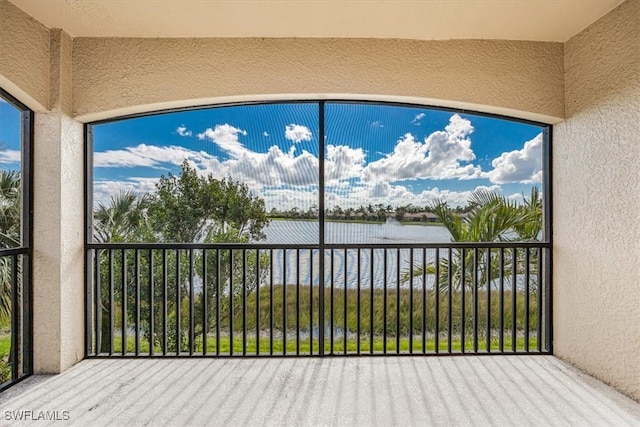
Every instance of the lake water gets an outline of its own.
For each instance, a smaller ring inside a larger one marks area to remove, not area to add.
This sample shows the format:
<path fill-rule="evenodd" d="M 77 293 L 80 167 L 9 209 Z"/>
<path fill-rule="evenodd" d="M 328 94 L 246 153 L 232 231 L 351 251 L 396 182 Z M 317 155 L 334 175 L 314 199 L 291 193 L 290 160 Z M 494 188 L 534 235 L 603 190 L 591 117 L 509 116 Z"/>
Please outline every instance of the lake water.
<path fill-rule="evenodd" d="M 434 243 L 450 242 L 450 235 L 446 228 L 439 226 L 404 225 L 394 220 L 390 220 L 383 224 L 347 222 L 326 222 L 325 227 L 326 243 L 353 244 L 355 249 L 325 251 L 325 285 L 339 287 L 356 287 L 360 277 L 360 287 L 383 287 L 385 280 L 385 270 L 387 286 L 394 287 L 398 284 L 398 272 L 402 275 L 410 270 L 412 252 L 414 265 L 424 261 L 431 262 L 435 257 L 435 251 L 418 249 L 385 250 L 381 249 L 361 249 L 358 259 L 357 244 Z M 299 281 L 301 285 L 319 284 L 319 250 L 273 250 L 273 284 L 295 284 Z M 267 238 L 259 243 L 287 244 L 318 244 L 319 222 L 277 220 L 272 222 L 264 230 Z M 414 278 L 414 286 L 421 285 L 421 277 Z M 409 284 L 400 280 L 400 286 Z"/>
<path fill-rule="evenodd" d="M 411 225 L 405 225 L 390 218 L 386 223 L 325 222 L 325 231 L 326 243 L 354 244 L 371 243 L 421 243 L 450 242 L 450 235 L 447 229 L 441 226 Z M 274 220 L 264 230 L 267 237 L 265 243 L 275 243 L 316 244 L 319 239 L 319 223 L 311 221 L 300 221 Z"/>

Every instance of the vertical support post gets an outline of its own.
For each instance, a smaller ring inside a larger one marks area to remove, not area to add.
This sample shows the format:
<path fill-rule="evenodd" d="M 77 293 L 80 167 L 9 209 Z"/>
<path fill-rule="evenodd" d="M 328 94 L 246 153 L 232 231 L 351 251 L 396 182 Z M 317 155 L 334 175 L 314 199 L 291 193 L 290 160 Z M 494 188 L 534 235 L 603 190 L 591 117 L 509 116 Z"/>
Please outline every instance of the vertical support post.
<path fill-rule="evenodd" d="M 318 323 L 319 355 L 324 355 L 324 293 L 325 271 L 325 203 L 324 195 L 325 191 L 325 172 L 324 168 L 325 156 L 325 101 L 320 101 L 318 105 L 318 113 L 319 133 L 318 137 L 319 183 L 319 269 L 318 273 L 319 279 L 319 321 Z"/>

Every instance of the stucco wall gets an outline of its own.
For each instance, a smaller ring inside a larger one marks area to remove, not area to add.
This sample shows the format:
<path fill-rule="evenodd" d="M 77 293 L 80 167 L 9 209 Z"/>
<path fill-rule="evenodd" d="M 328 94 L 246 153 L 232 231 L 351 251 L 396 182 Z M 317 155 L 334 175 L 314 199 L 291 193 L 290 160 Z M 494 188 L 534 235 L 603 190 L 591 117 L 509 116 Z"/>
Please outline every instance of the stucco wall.
<path fill-rule="evenodd" d="M 40 23 L 6 0 L 0 0 L 0 86 L 9 91 L 32 109 L 39 111 L 49 108 L 49 69 L 50 63 L 49 30 Z"/>
<path fill-rule="evenodd" d="M 554 189 L 554 334 L 556 354 L 640 401 L 640 113 L 640 0 L 629 0 L 565 44 L 566 93 L 566 122 L 555 127 L 553 157 Z"/>
<path fill-rule="evenodd" d="M 50 112 L 37 113 L 35 117 L 34 148 L 34 226 L 33 234 L 34 252 L 33 272 L 34 292 L 34 368 L 36 373 L 57 373 L 81 360 L 84 354 L 84 213 L 83 125 L 67 115 L 71 109 L 71 76 L 72 38 L 60 30 L 51 30 L 50 80 Z"/>
<path fill-rule="evenodd" d="M 171 106 L 203 104 L 229 97 L 248 96 L 253 100 L 262 95 L 292 96 L 324 94 L 374 94 L 378 96 L 411 97 L 434 100 L 446 100 L 446 105 L 463 106 L 557 123 L 564 113 L 563 45 L 559 43 L 508 41 L 428 41 L 361 39 L 159 39 L 75 38 L 74 43 L 73 76 L 74 113 L 81 121 Z"/>
<path fill-rule="evenodd" d="M 73 41 L 69 35 L 60 29 L 51 30 L 50 76 L 49 109 L 55 111 L 61 111 L 70 116 L 72 113 L 72 63 Z"/>

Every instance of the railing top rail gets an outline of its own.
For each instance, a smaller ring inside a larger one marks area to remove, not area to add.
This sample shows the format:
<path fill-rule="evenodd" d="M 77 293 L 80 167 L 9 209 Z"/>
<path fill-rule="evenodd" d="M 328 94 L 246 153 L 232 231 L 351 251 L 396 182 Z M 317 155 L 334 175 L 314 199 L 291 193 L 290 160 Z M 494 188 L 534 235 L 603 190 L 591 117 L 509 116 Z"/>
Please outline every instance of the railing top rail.
<path fill-rule="evenodd" d="M 16 255 L 21 255 L 30 253 L 29 252 L 29 248 L 23 247 L 17 247 L 19 248 L 4 249 L 0 249 L 0 257 Z"/>
<path fill-rule="evenodd" d="M 551 242 L 531 241 L 511 241 L 507 242 L 451 242 L 395 243 L 324 243 L 325 249 L 404 249 L 469 248 L 551 248 Z M 250 249 L 319 249 L 319 244 L 294 244 L 242 243 L 88 243 L 85 248 L 90 249 L 175 249 Z"/>

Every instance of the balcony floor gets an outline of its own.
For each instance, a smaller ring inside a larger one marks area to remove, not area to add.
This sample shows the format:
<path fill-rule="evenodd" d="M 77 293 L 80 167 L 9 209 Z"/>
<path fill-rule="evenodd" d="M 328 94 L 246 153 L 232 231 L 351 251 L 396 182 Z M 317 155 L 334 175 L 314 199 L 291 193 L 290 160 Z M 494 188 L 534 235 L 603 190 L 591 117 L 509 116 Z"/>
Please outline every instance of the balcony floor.
<path fill-rule="evenodd" d="M 35 418 L 39 411 L 57 411 L 60 418 L 68 410 L 69 421 L 56 424 L 99 425 L 416 425 L 495 425 L 500 426 L 581 425 L 640 425 L 640 405 L 552 356 L 470 356 L 466 357 L 407 357 L 224 359 L 85 360 L 58 376 L 33 376 L 0 395 L 1 425 L 11 424 L 12 410 L 32 410 Z M 34 425 L 45 425 L 40 421 L 33 421 Z M 30 423 L 18 422 L 21 427 Z"/>

